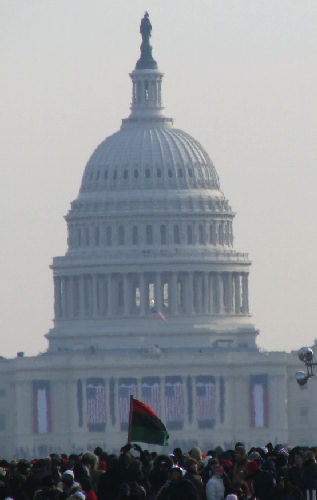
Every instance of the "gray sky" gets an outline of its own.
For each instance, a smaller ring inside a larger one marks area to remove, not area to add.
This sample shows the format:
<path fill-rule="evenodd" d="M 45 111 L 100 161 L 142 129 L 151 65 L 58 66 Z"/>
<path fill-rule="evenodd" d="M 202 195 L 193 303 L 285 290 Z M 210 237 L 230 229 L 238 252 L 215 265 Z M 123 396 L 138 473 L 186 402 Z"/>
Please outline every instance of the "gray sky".
<path fill-rule="evenodd" d="M 18 350 L 33 355 L 46 349 L 44 335 L 52 325 L 53 309 L 52 275 L 49 266 L 53 256 L 63 255 L 66 249 L 66 225 L 63 218 L 77 194 L 85 164 L 95 148 L 103 139 L 118 129 L 122 118 L 128 116 L 131 94 L 129 74 L 139 56 L 139 24 L 145 10 L 149 10 L 153 29 L 152 38 L 153 54 L 165 76 L 163 84 L 163 96 L 167 115 L 174 118 L 176 127 L 183 129 L 200 141 L 211 157 L 219 174 L 222 188 L 237 216 L 234 223 L 235 249 L 248 252 L 253 262 L 250 283 L 250 304 L 256 326 L 260 329 L 258 343 L 263 349 L 289 350 L 312 344 L 317 335 L 315 331 L 317 271 L 316 265 L 317 227 L 316 221 L 317 97 L 317 2 L 313 0 L 1 0 L 0 7 L 1 112 L 0 116 L 1 208 L 0 355 L 14 356 Z"/>

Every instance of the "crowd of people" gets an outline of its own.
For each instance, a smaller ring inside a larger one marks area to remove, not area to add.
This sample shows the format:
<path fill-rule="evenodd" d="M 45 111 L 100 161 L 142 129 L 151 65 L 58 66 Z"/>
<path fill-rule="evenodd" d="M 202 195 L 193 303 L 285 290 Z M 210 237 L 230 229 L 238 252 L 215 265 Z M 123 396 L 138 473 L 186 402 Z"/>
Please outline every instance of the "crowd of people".
<path fill-rule="evenodd" d="M 121 449 L 120 454 L 110 454 L 98 447 L 93 452 L 86 452 L 80 455 L 51 454 L 48 458 L 28 461 L 22 459 L 8 462 L 4 459 L 0 459 L 0 500 L 180 500 L 299 500 L 316 499 L 317 481 L 317 465 L 316 460 L 317 448 L 306 448 L 296 447 L 289 449 L 281 445 L 273 447 L 270 442 L 264 447 L 252 448 L 247 451 L 243 442 L 237 442 L 234 449 L 225 451 L 219 447 L 204 454 L 198 446 L 185 453 L 178 447 L 168 454 L 159 454 L 143 449 L 137 444 L 128 444 Z"/>

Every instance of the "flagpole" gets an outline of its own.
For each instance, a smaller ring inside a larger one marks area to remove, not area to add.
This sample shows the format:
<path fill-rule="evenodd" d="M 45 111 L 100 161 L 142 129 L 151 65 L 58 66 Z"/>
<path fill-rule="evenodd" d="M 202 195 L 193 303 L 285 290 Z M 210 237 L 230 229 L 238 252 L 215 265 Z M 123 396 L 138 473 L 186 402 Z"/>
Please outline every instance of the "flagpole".
<path fill-rule="evenodd" d="M 128 443 L 130 443 L 131 439 L 131 434 L 132 422 L 133 404 L 133 395 L 130 395 L 130 406 L 129 419 L 128 436 Z"/>

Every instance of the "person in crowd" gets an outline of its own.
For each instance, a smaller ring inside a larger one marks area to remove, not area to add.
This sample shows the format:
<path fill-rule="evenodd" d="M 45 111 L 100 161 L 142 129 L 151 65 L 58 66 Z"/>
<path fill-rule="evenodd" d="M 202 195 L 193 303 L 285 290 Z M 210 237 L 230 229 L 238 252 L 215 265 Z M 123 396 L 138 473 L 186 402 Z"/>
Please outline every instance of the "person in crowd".
<path fill-rule="evenodd" d="M 58 488 L 56 483 L 52 475 L 46 475 L 42 477 L 40 488 L 35 493 L 33 497 L 33 500 L 60 500 L 62 493 L 62 491 Z"/>
<path fill-rule="evenodd" d="M 173 468 L 173 462 L 169 456 L 161 454 L 157 456 L 154 460 L 153 464 L 153 468 L 149 476 L 150 486 L 151 484 L 150 491 L 150 498 L 154 498 L 155 496 L 168 479 L 169 475 L 169 471 Z"/>
<path fill-rule="evenodd" d="M 168 475 L 168 479 L 161 488 L 155 497 L 155 500 L 198 500 L 197 490 L 191 481 L 183 477 L 182 471 L 179 467 L 175 466 L 169 470 Z"/>
<path fill-rule="evenodd" d="M 74 480 L 74 474 L 72 470 L 66 470 L 62 475 L 61 479 L 62 485 L 62 491 L 61 495 L 60 500 L 65 500 L 81 491 L 81 487 L 79 483 Z M 79 497 L 81 497 L 82 496 L 80 494 Z M 81 498 L 79 499 L 82 500 Z"/>
<path fill-rule="evenodd" d="M 201 476 L 198 472 L 199 464 L 195 458 L 194 459 L 191 455 L 185 459 L 185 468 L 186 472 L 184 476 L 187 480 L 191 481 L 196 490 L 198 500 L 205 500 L 205 486 L 202 480 Z"/>
<path fill-rule="evenodd" d="M 224 500 L 225 488 L 224 482 L 223 480 L 224 470 L 223 466 L 219 465 L 214 468 L 214 472 L 212 476 L 208 481 L 206 485 L 206 496 L 207 500 Z"/>

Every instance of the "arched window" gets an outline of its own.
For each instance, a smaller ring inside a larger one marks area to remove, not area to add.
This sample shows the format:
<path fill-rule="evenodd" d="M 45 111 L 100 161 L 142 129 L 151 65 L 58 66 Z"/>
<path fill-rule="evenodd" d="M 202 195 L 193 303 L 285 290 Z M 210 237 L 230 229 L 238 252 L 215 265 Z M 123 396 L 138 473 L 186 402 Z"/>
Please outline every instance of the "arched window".
<path fill-rule="evenodd" d="M 100 243 L 100 231 L 98 225 L 95 229 L 94 240 L 96 241 L 94 241 L 96 246 L 98 246 Z"/>
<path fill-rule="evenodd" d="M 128 178 L 128 171 L 129 170 L 125 169 L 123 174 L 123 178 L 126 179 Z"/>
<path fill-rule="evenodd" d="M 187 228 L 187 243 L 189 244 L 193 244 L 193 229 L 191 225 L 188 225 Z"/>
<path fill-rule="evenodd" d="M 112 230 L 111 226 L 108 226 L 106 229 L 106 244 L 107 246 L 111 246 L 112 244 Z"/>
<path fill-rule="evenodd" d="M 166 245 L 167 241 L 167 234 L 166 227 L 165 225 L 161 225 L 160 228 L 160 237 L 161 243 L 162 245 Z"/>
<path fill-rule="evenodd" d="M 145 176 L 146 178 L 150 178 L 150 169 L 146 169 L 145 172 Z"/>
<path fill-rule="evenodd" d="M 152 244 L 153 242 L 153 230 L 152 225 L 147 225 L 146 228 L 146 243 L 148 244 Z"/>
<path fill-rule="evenodd" d="M 180 244 L 180 232 L 179 227 L 178 225 L 174 225 L 173 230 L 174 245 L 175 244 Z"/>
<path fill-rule="evenodd" d="M 160 178 L 161 178 L 161 170 L 159 167 L 157 170 L 157 177 Z"/>
<path fill-rule="evenodd" d="M 204 229 L 202 224 L 199 224 L 199 244 L 203 244 L 204 242 Z"/>
<path fill-rule="evenodd" d="M 138 178 L 139 174 L 139 172 L 136 168 L 134 171 L 134 177 L 137 178 Z"/>
<path fill-rule="evenodd" d="M 114 170 L 113 175 L 113 179 L 116 180 L 117 178 L 117 170 Z"/>
<path fill-rule="evenodd" d="M 137 245 L 138 243 L 138 228 L 137 226 L 133 226 L 132 231 L 132 243 L 133 245 Z"/>
<path fill-rule="evenodd" d="M 124 226 L 119 226 L 118 231 L 118 243 L 120 246 L 124 245 L 125 234 L 124 230 Z"/>

